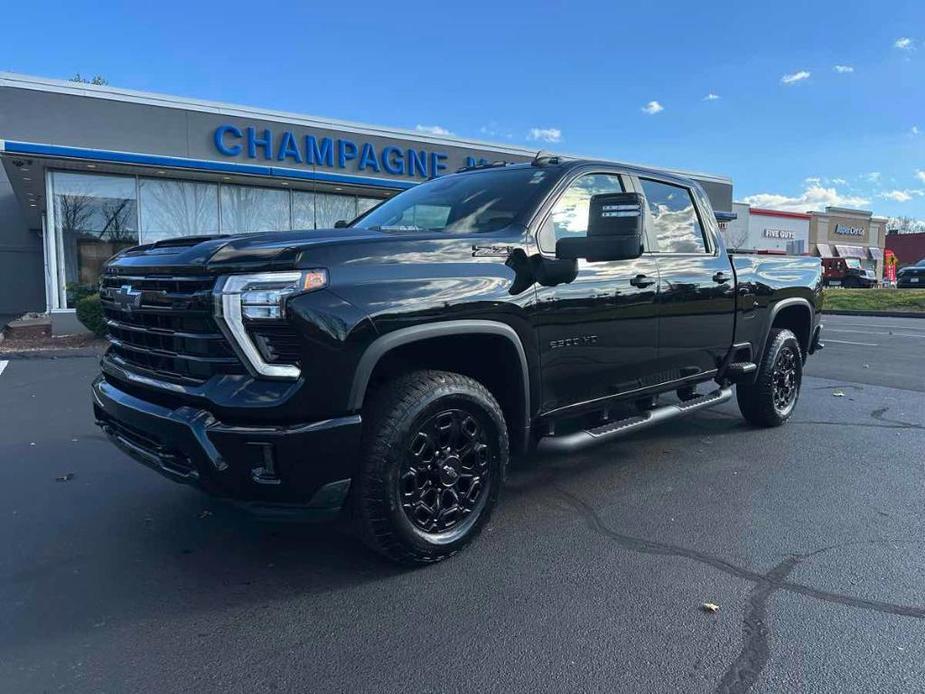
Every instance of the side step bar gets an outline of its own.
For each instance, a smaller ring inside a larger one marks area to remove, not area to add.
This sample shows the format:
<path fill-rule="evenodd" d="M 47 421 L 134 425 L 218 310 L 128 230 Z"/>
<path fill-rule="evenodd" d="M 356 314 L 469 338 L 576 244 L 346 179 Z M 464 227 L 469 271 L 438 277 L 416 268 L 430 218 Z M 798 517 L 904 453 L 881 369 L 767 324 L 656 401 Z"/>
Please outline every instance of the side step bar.
<path fill-rule="evenodd" d="M 608 423 L 596 428 L 559 436 L 549 436 L 541 438 L 537 444 L 537 451 L 545 453 L 562 453 L 573 452 L 594 445 L 607 442 L 694 411 L 714 406 L 728 401 L 732 396 L 732 387 L 725 387 L 687 401 L 655 408 L 639 415 Z"/>

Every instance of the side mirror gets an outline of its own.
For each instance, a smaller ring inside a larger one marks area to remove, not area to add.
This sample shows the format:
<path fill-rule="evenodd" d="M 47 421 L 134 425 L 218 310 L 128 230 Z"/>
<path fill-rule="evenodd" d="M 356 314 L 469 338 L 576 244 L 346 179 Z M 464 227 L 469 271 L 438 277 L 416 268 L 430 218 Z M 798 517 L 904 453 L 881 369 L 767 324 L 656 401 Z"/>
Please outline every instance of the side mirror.
<path fill-rule="evenodd" d="M 583 258 L 589 261 L 612 261 L 638 258 L 642 253 L 644 233 L 643 197 L 637 193 L 606 193 L 592 196 L 590 200 L 587 236 L 561 239 L 556 243 L 556 255 L 558 259 L 574 259 Z"/>
<path fill-rule="evenodd" d="M 334 224 L 334 228 L 336 229 L 347 228 L 349 224 L 347 221 L 343 220 L 337 220 Z"/>

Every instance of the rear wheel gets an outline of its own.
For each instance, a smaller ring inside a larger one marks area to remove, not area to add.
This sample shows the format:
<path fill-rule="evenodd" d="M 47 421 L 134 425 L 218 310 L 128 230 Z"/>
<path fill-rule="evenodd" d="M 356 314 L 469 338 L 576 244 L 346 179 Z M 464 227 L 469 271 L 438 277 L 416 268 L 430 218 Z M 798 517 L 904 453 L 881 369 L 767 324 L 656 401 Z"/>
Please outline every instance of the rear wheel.
<path fill-rule="evenodd" d="M 450 372 L 420 371 L 403 375 L 380 386 L 372 396 L 366 415 L 362 468 L 355 483 L 353 498 L 354 516 L 360 536 L 368 546 L 392 560 L 407 564 L 426 564 L 448 558 L 474 539 L 488 520 L 498 497 L 503 472 L 508 460 L 508 437 L 501 408 L 488 390 L 474 379 Z"/>
<path fill-rule="evenodd" d="M 771 329 L 768 340 L 768 345 L 756 376 L 754 383 L 741 383 L 736 386 L 738 404 L 743 417 L 754 425 L 768 427 L 781 425 L 791 417 L 797 402 L 802 380 L 802 354 L 799 343 L 794 333 L 786 329 Z"/>

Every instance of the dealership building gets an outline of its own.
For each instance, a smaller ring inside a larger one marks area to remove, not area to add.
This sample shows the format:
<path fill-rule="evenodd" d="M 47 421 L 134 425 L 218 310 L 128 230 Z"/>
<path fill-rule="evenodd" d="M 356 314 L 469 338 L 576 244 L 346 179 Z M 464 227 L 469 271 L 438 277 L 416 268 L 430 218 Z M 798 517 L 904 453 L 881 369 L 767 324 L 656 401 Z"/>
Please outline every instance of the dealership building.
<path fill-rule="evenodd" d="M 322 228 L 354 217 L 399 191 L 463 167 L 491 161 L 531 161 L 536 150 L 191 99 L 5 73 L 0 73 L 0 316 L 7 318 L 29 311 L 51 312 L 57 333 L 76 327 L 73 311 L 76 295 L 95 286 L 104 260 L 125 247 L 173 236 Z M 701 183 L 719 213 L 731 213 L 732 181 L 725 177 L 690 174 Z"/>

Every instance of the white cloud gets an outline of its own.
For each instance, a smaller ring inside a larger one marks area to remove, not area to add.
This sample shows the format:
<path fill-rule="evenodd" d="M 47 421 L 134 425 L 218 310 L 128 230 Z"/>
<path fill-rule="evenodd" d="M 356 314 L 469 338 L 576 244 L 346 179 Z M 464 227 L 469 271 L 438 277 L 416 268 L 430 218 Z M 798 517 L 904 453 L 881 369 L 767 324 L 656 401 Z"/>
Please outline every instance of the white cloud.
<path fill-rule="evenodd" d="M 921 131 L 917 125 L 913 125 L 910 130 L 910 135 L 914 137 L 919 135 Z"/>
<path fill-rule="evenodd" d="M 848 183 L 849 182 L 845 179 L 841 178 L 835 178 L 831 179 L 832 184 L 841 185 L 847 185 Z"/>
<path fill-rule="evenodd" d="M 871 183 L 879 183 L 881 177 L 881 173 L 876 171 L 865 174 L 861 174 L 859 177 Z"/>
<path fill-rule="evenodd" d="M 654 100 L 647 103 L 641 110 L 646 114 L 653 115 L 658 113 L 664 110 L 664 108 L 658 101 Z"/>
<path fill-rule="evenodd" d="M 916 170 L 915 174 L 916 178 L 917 178 L 924 183 L 925 183 L 925 170 Z"/>
<path fill-rule="evenodd" d="M 820 177 L 808 177 L 804 179 L 804 183 L 811 185 L 815 185 L 817 186 L 821 184 L 822 180 Z"/>
<path fill-rule="evenodd" d="M 418 124 L 415 128 L 416 131 L 427 134 L 438 136 L 450 136 L 454 134 L 450 131 L 438 125 L 429 126 Z"/>
<path fill-rule="evenodd" d="M 480 128 L 480 133 L 490 137 L 502 137 L 510 139 L 514 136 L 509 130 L 501 128 L 497 122 L 492 121 L 487 125 L 485 125 Z"/>
<path fill-rule="evenodd" d="M 811 72 L 806 70 L 800 70 L 790 74 L 786 74 L 781 77 L 780 82 L 785 85 L 790 85 L 798 83 L 807 79 L 811 76 Z"/>
<path fill-rule="evenodd" d="M 892 200 L 896 202 L 907 202 L 914 197 L 920 197 L 925 194 L 925 191 L 921 190 L 897 190 L 899 189 L 880 193 L 879 197 Z"/>
<path fill-rule="evenodd" d="M 753 206 L 787 211 L 804 212 L 811 210 L 820 210 L 828 206 L 855 207 L 861 207 L 869 204 L 870 200 L 864 197 L 839 193 L 836 188 L 810 184 L 805 189 L 801 195 L 791 196 L 773 193 L 761 193 L 745 197 L 742 201 Z"/>
<path fill-rule="evenodd" d="M 912 38 L 906 37 L 900 37 L 894 41 L 894 47 L 903 50 L 914 50 L 914 42 Z"/>
<path fill-rule="evenodd" d="M 702 99 L 705 101 L 713 101 L 718 100 L 722 97 L 714 93 L 710 92 Z"/>
<path fill-rule="evenodd" d="M 844 74 L 853 73 L 854 71 L 854 66 L 844 65 L 838 64 L 833 67 L 833 70 L 837 73 Z"/>
<path fill-rule="evenodd" d="M 527 137 L 530 140 L 537 140 L 552 143 L 557 143 L 561 141 L 562 133 L 559 128 L 538 128 L 534 127 L 529 130 Z"/>

